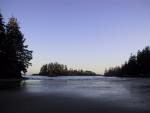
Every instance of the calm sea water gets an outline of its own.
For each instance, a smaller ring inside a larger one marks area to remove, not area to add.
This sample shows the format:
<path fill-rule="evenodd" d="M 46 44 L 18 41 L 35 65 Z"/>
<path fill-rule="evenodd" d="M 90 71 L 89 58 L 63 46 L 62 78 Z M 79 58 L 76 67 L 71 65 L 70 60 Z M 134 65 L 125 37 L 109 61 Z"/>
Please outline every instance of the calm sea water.
<path fill-rule="evenodd" d="M 144 101 L 143 99 L 148 100 L 146 99 L 150 99 L 150 78 L 129 78 L 123 77 L 125 78 L 113 77 L 91 76 L 62 76 L 56 77 L 36 76 L 25 76 L 29 79 L 27 80 L 18 81 L 14 80 L 10 81 L 4 80 L 0 80 L 0 89 L 16 90 L 18 87 L 18 90 L 21 90 L 27 92 L 49 92 L 47 93 L 53 92 L 57 92 L 76 93 L 90 98 L 105 96 L 110 96 L 108 95 L 115 96 L 119 96 L 116 98 L 122 98 L 120 97 L 127 98 L 129 97 L 138 98 L 138 100 L 142 99 Z"/>
<path fill-rule="evenodd" d="M 137 109 L 141 110 L 142 112 L 147 111 L 145 112 L 150 112 L 149 105 L 150 107 L 150 78 L 126 78 L 112 77 L 92 76 L 66 76 L 54 77 L 34 76 L 25 76 L 29 79 L 20 81 L 13 80 L 9 81 L 5 80 L 0 80 L 0 99 L 5 98 L 7 98 L 11 96 L 18 95 L 18 96 L 14 97 L 17 99 L 22 97 L 22 96 L 26 97 L 26 93 L 28 95 L 40 95 L 44 97 L 43 93 L 44 94 L 50 95 L 51 94 L 57 94 L 66 95 L 74 97 L 78 97 L 87 99 L 91 99 L 96 100 L 100 102 L 108 103 L 113 105 L 114 104 L 118 106 Z"/>

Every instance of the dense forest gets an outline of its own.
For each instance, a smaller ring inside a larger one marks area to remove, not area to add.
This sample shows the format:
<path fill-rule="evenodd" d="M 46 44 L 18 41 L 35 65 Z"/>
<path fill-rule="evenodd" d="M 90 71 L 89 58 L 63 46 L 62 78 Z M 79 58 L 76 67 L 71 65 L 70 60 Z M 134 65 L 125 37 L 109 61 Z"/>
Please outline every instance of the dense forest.
<path fill-rule="evenodd" d="M 91 75 L 95 75 L 97 74 L 91 71 L 76 70 L 72 69 L 68 69 L 67 66 L 67 65 L 60 64 L 56 62 L 55 63 L 51 63 L 43 65 L 41 68 L 39 75 L 53 76 L 57 76 L 66 75 L 64 76 L 70 75 L 68 76 L 73 75 L 88 75 L 93 76 Z"/>
<path fill-rule="evenodd" d="M 137 53 L 137 55 L 132 55 L 131 53 L 131 55 L 127 62 L 126 62 L 121 66 L 117 66 L 113 68 L 109 68 L 108 71 L 106 68 L 104 75 L 109 76 L 136 76 L 141 77 L 146 76 L 150 76 L 150 47 L 148 46 L 147 46 L 142 50 L 140 52 L 140 49 Z"/>
<path fill-rule="evenodd" d="M 20 28 L 16 18 L 12 17 L 9 20 L 7 24 L 4 23 L 2 14 L 0 14 L 0 78 L 21 78 L 21 74 L 24 73 L 28 72 L 27 71 L 28 66 L 29 66 L 32 64 L 29 62 L 32 58 L 32 51 L 28 50 L 28 46 L 26 45 L 24 45 L 25 40 L 24 36 L 20 30 Z"/>

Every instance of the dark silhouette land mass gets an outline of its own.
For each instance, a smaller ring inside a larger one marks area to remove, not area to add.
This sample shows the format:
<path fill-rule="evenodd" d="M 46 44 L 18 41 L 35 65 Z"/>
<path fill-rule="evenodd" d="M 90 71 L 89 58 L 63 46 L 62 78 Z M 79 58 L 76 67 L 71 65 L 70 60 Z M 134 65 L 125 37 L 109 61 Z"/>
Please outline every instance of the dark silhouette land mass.
<path fill-rule="evenodd" d="M 53 63 L 46 64 L 42 66 L 40 71 L 39 74 L 40 75 L 49 76 L 53 77 L 51 76 L 93 76 L 98 75 L 94 72 L 90 71 L 85 70 L 87 71 L 81 70 L 83 69 L 78 70 L 72 69 L 68 69 L 67 65 L 57 63 L 57 62 Z"/>
<path fill-rule="evenodd" d="M 106 68 L 104 75 L 107 76 L 118 76 L 122 77 L 120 76 L 136 77 L 150 77 L 150 47 L 148 46 L 146 46 L 141 52 L 140 49 L 137 53 L 137 55 L 132 55 L 132 53 L 128 61 L 126 62 L 121 66 L 117 66 L 113 68 L 109 68 L 108 71 Z"/>
<path fill-rule="evenodd" d="M 28 50 L 28 46 L 24 44 L 25 40 L 25 39 L 21 31 L 16 18 L 12 17 L 11 17 L 6 25 L 5 25 L 3 21 L 3 17 L 0 13 L 0 78 L 5 78 L 9 79 L 10 78 L 22 78 L 21 75 L 22 72 L 25 73 L 27 72 L 27 68 L 32 64 L 29 62 L 32 58 L 32 51 Z"/>

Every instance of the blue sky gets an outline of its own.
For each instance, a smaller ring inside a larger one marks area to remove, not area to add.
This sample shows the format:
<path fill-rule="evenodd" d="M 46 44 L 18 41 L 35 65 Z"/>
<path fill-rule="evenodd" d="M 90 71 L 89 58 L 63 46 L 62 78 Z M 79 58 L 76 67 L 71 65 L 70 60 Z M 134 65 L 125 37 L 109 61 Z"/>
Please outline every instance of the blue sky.
<path fill-rule="evenodd" d="M 150 0 L 0 0 L 0 9 L 6 21 L 6 23 L 11 16 L 15 16 L 18 20 L 22 31 L 26 39 L 26 44 L 28 44 L 30 49 L 34 51 L 33 55 L 32 66 L 28 70 L 28 74 L 33 73 L 39 72 L 40 68 L 43 64 L 56 61 L 60 63 L 67 64 L 70 68 L 89 70 L 97 72 L 102 74 L 106 68 L 113 66 L 120 65 L 126 61 L 129 57 L 131 53 L 135 53 L 139 50 L 150 44 Z"/>

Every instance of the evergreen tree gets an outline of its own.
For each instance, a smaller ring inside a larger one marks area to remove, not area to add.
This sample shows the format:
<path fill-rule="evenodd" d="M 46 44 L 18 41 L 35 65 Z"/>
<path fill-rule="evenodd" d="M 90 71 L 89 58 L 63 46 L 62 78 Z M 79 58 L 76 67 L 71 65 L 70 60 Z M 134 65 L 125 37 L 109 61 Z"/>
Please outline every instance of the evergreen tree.
<path fill-rule="evenodd" d="M 119 72 L 121 76 L 122 75 L 135 76 L 150 76 L 150 47 L 148 46 L 146 46 L 142 51 L 138 51 L 137 54 L 137 56 L 133 55 L 131 55 L 128 61 L 129 62 L 126 62 L 122 65 L 120 69 L 115 67 L 116 68 L 109 68 L 107 71 L 106 69 L 104 74 L 108 76 L 109 75 L 113 76 L 112 75 L 116 76 Z"/>
<path fill-rule="evenodd" d="M 6 37 L 5 34 L 5 26 L 3 21 L 3 17 L 1 13 L 0 16 L 0 52 L 1 54 L 4 50 L 4 41 Z"/>
<path fill-rule="evenodd" d="M 138 74 L 138 68 L 137 57 L 135 55 L 131 55 L 128 62 L 127 70 L 127 74 L 130 75 L 134 75 Z"/>
<path fill-rule="evenodd" d="M 150 47 L 148 46 L 146 46 L 142 51 L 138 51 L 137 58 L 138 63 L 140 70 L 140 74 L 150 74 Z"/>
<path fill-rule="evenodd" d="M 1 79 L 2 77 L 7 71 L 6 72 L 7 67 L 6 62 L 6 51 L 5 44 L 6 40 L 5 27 L 3 20 L 3 17 L 1 13 L 0 16 L 0 71 L 1 75 L 0 73 L 1 77 L 0 75 Z"/>
<path fill-rule="evenodd" d="M 29 47 L 26 45 L 24 45 L 25 39 L 21 31 L 16 18 L 13 17 L 9 19 L 9 21 L 7 25 L 5 26 L 3 21 L 3 17 L 0 13 L 0 78 L 21 78 L 21 72 L 25 73 L 27 70 L 28 66 L 29 66 L 32 64 L 29 62 L 32 58 L 32 51 L 31 51 L 27 49 Z"/>
<path fill-rule="evenodd" d="M 127 75 L 128 73 L 128 63 L 126 61 L 121 67 L 121 74 L 123 75 Z"/>
<path fill-rule="evenodd" d="M 10 66 L 12 70 L 12 72 L 11 70 L 13 76 L 20 77 L 21 77 L 21 72 L 26 72 L 29 65 L 31 65 L 31 63 L 29 62 L 32 58 L 32 51 L 29 51 L 27 48 L 29 47 L 26 45 L 24 45 L 25 39 L 23 35 L 20 30 L 20 27 L 19 26 L 16 18 L 12 17 L 9 21 L 6 27 L 7 37 L 7 44 L 6 44 L 8 48 L 7 49 L 7 54 L 8 58 L 11 63 L 10 62 Z"/>
<path fill-rule="evenodd" d="M 40 72 L 41 75 L 47 75 L 48 74 L 48 70 L 50 70 L 50 67 L 48 68 L 47 64 L 46 64 L 42 66 Z"/>

